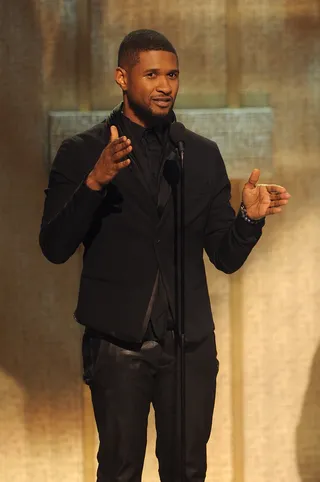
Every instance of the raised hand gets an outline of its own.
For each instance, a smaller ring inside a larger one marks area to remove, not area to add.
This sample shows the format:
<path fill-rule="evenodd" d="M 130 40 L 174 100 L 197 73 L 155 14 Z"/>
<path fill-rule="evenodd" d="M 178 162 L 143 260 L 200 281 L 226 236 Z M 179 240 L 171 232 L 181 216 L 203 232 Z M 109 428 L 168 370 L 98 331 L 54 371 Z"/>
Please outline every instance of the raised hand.
<path fill-rule="evenodd" d="M 94 190 L 100 190 L 116 176 L 120 170 L 126 167 L 130 164 L 130 159 L 126 158 L 132 150 L 131 141 L 124 136 L 120 138 L 119 137 L 118 131 L 116 126 L 111 126 L 110 130 L 111 134 L 109 143 L 108 144 L 101 154 L 94 168 L 87 177 L 86 183 L 88 187 Z"/>
<path fill-rule="evenodd" d="M 291 196 L 284 187 L 273 184 L 270 185 L 266 184 L 258 184 L 260 173 L 260 169 L 254 169 L 247 183 L 245 184 L 242 195 L 242 201 L 246 209 L 248 217 L 255 220 L 262 218 L 269 215 L 280 213 L 282 209 L 282 206 L 286 205 Z"/>

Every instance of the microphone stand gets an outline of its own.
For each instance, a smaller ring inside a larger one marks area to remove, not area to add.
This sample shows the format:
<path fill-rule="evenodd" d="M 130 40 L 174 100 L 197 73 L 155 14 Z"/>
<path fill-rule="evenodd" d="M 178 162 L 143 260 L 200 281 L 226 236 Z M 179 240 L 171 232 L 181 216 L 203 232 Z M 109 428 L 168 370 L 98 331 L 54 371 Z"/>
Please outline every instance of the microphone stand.
<path fill-rule="evenodd" d="M 180 162 L 180 183 L 178 183 L 176 218 L 175 226 L 176 230 L 175 236 L 176 242 L 176 265 L 175 274 L 176 296 L 176 321 L 178 329 L 178 342 L 179 364 L 178 377 L 180 388 L 180 456 L 180 478 L 181 482 L 186 482 L 186 373 L 185 350 L 185 188 L 184 165 L 184 146 L 181 140 L 178 144 L 178 151 Z"/>

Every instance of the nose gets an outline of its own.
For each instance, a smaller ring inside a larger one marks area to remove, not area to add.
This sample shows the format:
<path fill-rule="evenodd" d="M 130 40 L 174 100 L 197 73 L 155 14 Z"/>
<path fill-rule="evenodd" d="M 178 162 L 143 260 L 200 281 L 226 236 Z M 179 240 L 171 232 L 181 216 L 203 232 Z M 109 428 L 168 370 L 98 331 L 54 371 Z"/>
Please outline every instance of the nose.
<path fill-rule="evenodd" d="M 166 76 L 163 76 L 159 77 L 159 82 L 157 86 L 156 91 L 166 95 L 170 95 L 172 92 L 172 88 L 168 79 Z"/>

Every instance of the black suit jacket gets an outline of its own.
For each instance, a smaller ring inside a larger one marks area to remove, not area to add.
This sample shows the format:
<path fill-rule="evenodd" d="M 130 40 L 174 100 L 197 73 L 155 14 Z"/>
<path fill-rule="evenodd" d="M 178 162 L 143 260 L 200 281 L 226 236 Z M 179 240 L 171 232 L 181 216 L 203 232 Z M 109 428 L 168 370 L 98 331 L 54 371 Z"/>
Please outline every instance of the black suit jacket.
<path fill-rule="evenodd" d="M 148 321 L 146 314 L 158 270 L 160 270 L 167 293 L 172 313 L 174 313 L 174 219 L 173 198 L 170 186 L 164 189 L 163 212 L 160 220 L 156 206 L 146 186 L 142 173 L 134 163 L 120 172 L 103 193 L 91 190 L 84 184 L 88 173 L 92 170 L 102 151 L 109 142 L 110 132 L 108 121 L 104 121 L 91 129 L 64 141 L 58 151 L 51 170 L 40 234 L 40 245 L 45 256 L 53 263 L 65 263 L 83 242 L 84 247 L 83 266 L 77 307 L 74 315 L 81 324 L 124 341 L 141 342 Z M 215 143 L 188 130 L 185 139 L 185 246 L 186 262 L 185 266 L 186 292 L 185 320 L 186 340 L 195 341 L 202 339 L 214 329 L 207 286 L 203 258 L 204 248 L 216 268 L 230 274 L 240 268 L 261 235 L 263 223 L 251 225 L 235 214 L 230 204 L 230 185 L 223 160 Z"/>

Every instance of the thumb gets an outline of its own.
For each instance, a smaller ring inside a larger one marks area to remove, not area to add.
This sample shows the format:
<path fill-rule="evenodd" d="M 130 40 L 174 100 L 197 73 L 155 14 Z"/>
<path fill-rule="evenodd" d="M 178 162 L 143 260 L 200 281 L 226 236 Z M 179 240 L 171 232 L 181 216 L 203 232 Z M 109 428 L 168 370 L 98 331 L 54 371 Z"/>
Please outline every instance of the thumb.
<path fill-rule="evenodd" d="M 260 170 L 258 169 L 254 169 L 251 174 L 248 181 L 245 186 L 246 188 L 253 189 L 255 188 L 257 183 L 258 183 L 260 175 Z"/>
<path fill-rule="evenodd" d="M 119 134 L 116 126 L 112 125 L 110 128 L 110 142 L 112 142 L 119 138 Z"/>

